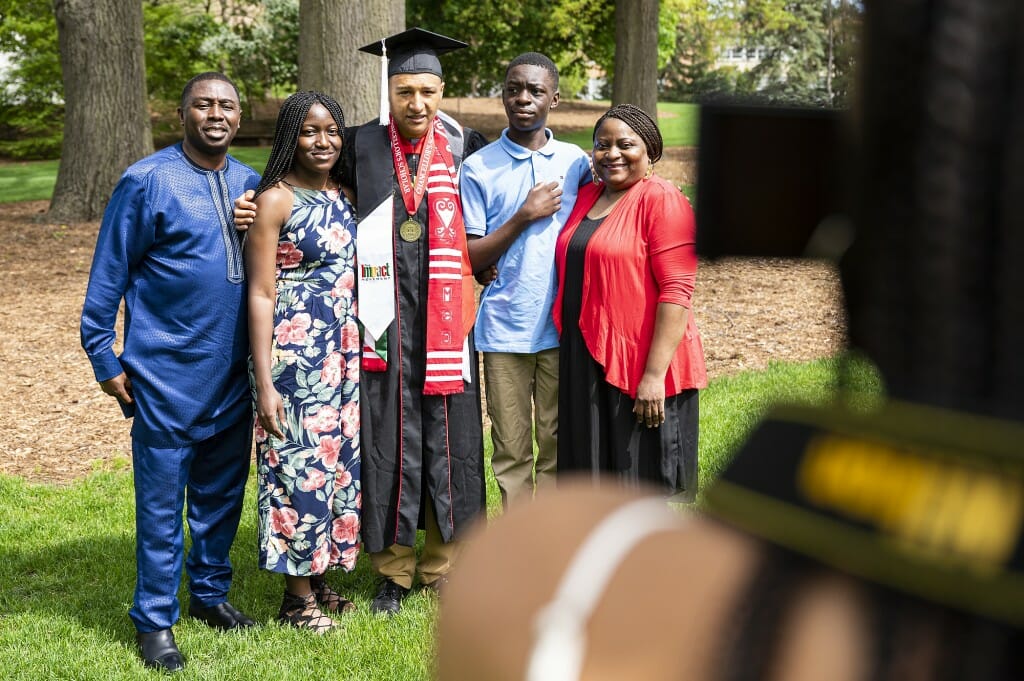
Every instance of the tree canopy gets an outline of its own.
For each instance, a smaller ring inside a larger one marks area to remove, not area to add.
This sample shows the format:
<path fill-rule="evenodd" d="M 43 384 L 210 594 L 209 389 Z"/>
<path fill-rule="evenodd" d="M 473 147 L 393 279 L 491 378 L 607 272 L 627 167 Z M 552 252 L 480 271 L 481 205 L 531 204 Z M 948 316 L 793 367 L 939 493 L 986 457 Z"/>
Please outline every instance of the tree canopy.
<path fill-rule="evenodd" d="M 756 97 L 767 102 L 841 106 L 848 104 L 860 34 L 863 5 L 859 0 L 663 0 L 663 21 L 673 19 L 677 28 L 675 47 L 663 71 L 662 98 L 688 100 L 717 95 Z"/>
<path fill-rule="evenodd" d="M 147 93 L 151 105 L 176 104 L 184 83 L 198 71 L 222 70 L 236 81 L 247 103 L 276 92 L 287 94 L 295 90 L 298 55 L 298 0 L 231 0 L 214 4 L 207 0 L 142 0 Z M 0 0 L 0 51 L 10 54 L 9 71 L 0 78 L 0 154 L 20 158 L 46 158 L 58 155 L 62 139 L 64 94 L 52 0 Z"/>
<path fill-rule="evenodd" d="M 850 99 L 863 8 L 861 0 L 659 0 L 658 5 L 658 98 L 667 101 L 691 101 L 722 94 L 779 102 L 842 106 Z M 603 0 L 404 0 L 408 27 L 416 25 L 466 41 L 471 47 L 445 57 L 447 95 L 494 95 L 503 78 L 505 65 L 520 52 L 539 51 L 549 55 L 560 68 L 562 97 L 610 96 L 615 76 L 616 22 L 613 3 Z M 175 101 L 183 83 L 198 70 L 221 70 L 237 81 L 249 111 L 252 100 L 289 94 L 297 88 L 300 0 L 139 0 L 143 7 L 147 91 L 152 109 Z M 0 51 L 8 55 L 8 69 L 0 77 L 0 155 L 28 158 L 54 157 L 60 150 L 64 102 L 52 0 L 0 0 Z"/>

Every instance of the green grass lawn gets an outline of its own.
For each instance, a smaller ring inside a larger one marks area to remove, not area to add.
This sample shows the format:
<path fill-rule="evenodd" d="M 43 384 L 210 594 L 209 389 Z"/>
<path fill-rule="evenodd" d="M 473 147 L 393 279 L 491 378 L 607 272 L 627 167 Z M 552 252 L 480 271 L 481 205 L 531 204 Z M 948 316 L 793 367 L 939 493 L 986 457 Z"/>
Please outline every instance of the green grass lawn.
<path fill-rule="evenodd" d="M 658 107 L 659 116 L 658 123 L 664 142 L 664 147 L 696 146 L 698 138 L 699 106 L 691 103 L 681 103 L 659 102 Z M 576 144 L 589 153 L 593 147 L 592 130 L 585 130 L 559 135 L 560 139 Z"/>
<path fill-rule="evenodd" d="M 40 200 L 48 200 L 52 194 L 59 161 L 48 161 L 26 162 L 0 164 L 0 203 Z M 270 154 L 270 147 L 233 147 L 230 152 L 235 158 L 262 173 Z M 684 185 L 681 190 L 687 195 L 691 202 L 695 201 L 695 185 Z"/>
<path fill-rule="evenodd" d="M 154 679 L 154 674 L 144 669 L 135 652 L 133 628 L 127 616 L 134 580 L 133 498 L 130 471 L 99 472 L 65 486 L 26 483 L 20 479 L 0 476 L 0 639 L 0 669 L 5 679 Z M 236 573 L 230 600 L 263 624 L 246 633 L 217 633 L 185 616 L 175 627 L 176 637 L 189 665 L 183 678 L 225 681 L 272 678 L 279 680 L 340 679 L 416 680 L 430 678 L 436 600 L 417 591 L 405 602 L 402 612 L 392 620 L 370 616 L 368 609 L 376 584 L 365 556 L 352 574 L 334 573 L 330 582 L 357 603 L 359 612 L 344 619 L 344 628 L 320 637 L 274 623 L 282 591 L 282 578 L 256 569 L 255 550 L 254 474 L 250 479 L 242 525 L 231 554 Z M 715 477 L 767 408 L 780 401 L 822 403 L 835 397 L 837 361 L 822 360 L 805 364 L 774 364 L 766 370 L 719 379 L 701 394 L 700 453 L 702 487 Z M 877 399 L 880 389 L 874 370 L 860 364 L 850 373 L 860 404 Z M 498 514 L 499 496 L 488 466 L 488 514 Z"/>
<path fill-rule="evenodd" d="M 58 168 L 59 160 L 43 161 L 0 163 L 0 203 L 49 199 L 52 194 Z M 697 144 L 698 105 L 682 103 L 659 103 L 659 121 L 666 147 L 677 146 L 692 146 Z M 262 174 L 270 152 L 270 147 L 236 147 L 232 148 L 230 153 Z M 562 139 L 576 144 L 589 153 L 592 147 L 591 131 L 578 131 L 562 136 Z M 689 186 L 683 188 L 692 201 L 694 188 Z"/>
<path fill-rule="evenodd" d="M 0 203 L 7 203 L 50 199 L 53 192 L 60 160 L 43 161 L 4 162 L 0 164 Z M 229 152 L 241 161 L 252 167 L 258 172 L 262 173 L 270 153 L 270 147 L 233 147 Z"/>
<path fill-rule="evenodd" d="M 57 159 L 47 161 L 29 161 L 0 163 L 0 203 L 5 203 L 49 199 L 53 191 L 59 164 Z"/>
<path fill-rule="evenodd" d="M 270 155 L 271 147 L 236 146 L 230 149 L 230 154 L 242 162 L 248 165 L 258 172 L 262 174 Z"/>

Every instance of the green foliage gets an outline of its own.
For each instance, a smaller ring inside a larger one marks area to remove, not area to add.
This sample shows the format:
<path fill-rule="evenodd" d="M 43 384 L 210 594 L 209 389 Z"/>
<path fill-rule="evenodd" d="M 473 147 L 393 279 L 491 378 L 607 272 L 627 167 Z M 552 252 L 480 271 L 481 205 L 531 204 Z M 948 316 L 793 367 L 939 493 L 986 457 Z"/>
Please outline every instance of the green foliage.
<path fill-rule="evenodd" d="M 217 25 L 217 30 L 203 40 L 200 49 L 203 56 L 236 81 L 247 103 L 263 100 L 274 90 L 295 91 L 298 71 L 298 0 L 239 0 L 232 5 L 232 13 L 225 15 Z"/>
<path fill-rule="evenodd" d="M 219 15 L 210 14 L 208 0 L 143 0 L 146 75 L 149 100 L 155 109 L 165 108 L 162 102 L 177 102 L 184 84 L 193 74 L 207 70 L 221 70 L 236 80 L 246 100 L 261 99 L 271 90 L 294 91 L 297 76 L 298 0 L 238 0 L 222 3 Z M 11 54 L 10 72 L 0 77 L 0 155 L 17 159 L 56 158 L 60 152 L 63 130 L 63 91 L 56 24 L 50 0 L 0 0 L 0 51 Z"/>
<path fill-rule="evenodd" d="M 176 2 L 149 0 L 143 4 L 144 20 L 145 59 L 147 88 L 150 99 L 177 102 L 185 82 L 193 74 L 216 68 L 217 64 L 199 53 L 204 40 L 215 34 L 219 28 L 213 17 L 203 11 L 201 3 L 196 0 L 180 0 Z"/>
<path fill-rule="evenodd" d="M 0 0 L 0 51 L 11 54 L 10 72 L 0 79 L 0 155 L 21 159 L 53 158 L 59 155 L 63 131 L 63 95 L 55 18 L 49 0 Z"/>
<path fill-rule="evenodd" d="M 591 62 L 610 71 L 614 52 L 613 4 L 602 0 L 579 0 L 503 2 L 499 0 L 451 0 L 440 3 L 429 0 L 407 0 L 407 23 L 455 37 L 468 43 L 470 47 L 445 56 L 446 94 L 450 96 L 487 95 L 499 89 L 504 77 L 505 65 L 518 54 L 529 51 L 543 52 L 558 65 L 560 73 L 560 90 L 563 97 L 574 98 L 585 88 Z"/>
<path fill-rule="evenodd" d="M 39 102 L 52 103 L 63 98 L 56 26 L 50 0 L 0 0 L 0 51 L 12 54 L 11 72 L 4 79 L 4 88 L 0 88 L 0 100 L 9 103 Z"/>
<path fill-rule="evenodd" d="M 678 30 L 675 55 L 662 72 L 662 98 L 685 101 L 710 95 L 732 95 L 757 98 L 765 102 L 837 106 L 845 106 L 849 101 L 863 9 L 860 0 L 667 0 L 665 11 L 676 14 Z M 757 48 L 764 56 L 749 71 L 718 62 L 723 50 L 730 47 Z"/>
<path fill-rule="evenodd" d="M 17 160 L 29 160 L 52 159 L 60 155 L 63 136 L 63 106 L 44 102 L 26 101 L 19 103 L 0 103 L 0 157 L 7 157 Z"/>
<path fill-rule="evenodd" d="M 761 92 L 773 100 L 825 103 L 826 37 L 826 23 L 824 19 L 824 4 L 819 0 L 747 0 L 740 12 L 740 21 L 745 44 L 766 48 L 768 53 L 761 62 L 740 78 L 740 89 L 746 92 Z"/>

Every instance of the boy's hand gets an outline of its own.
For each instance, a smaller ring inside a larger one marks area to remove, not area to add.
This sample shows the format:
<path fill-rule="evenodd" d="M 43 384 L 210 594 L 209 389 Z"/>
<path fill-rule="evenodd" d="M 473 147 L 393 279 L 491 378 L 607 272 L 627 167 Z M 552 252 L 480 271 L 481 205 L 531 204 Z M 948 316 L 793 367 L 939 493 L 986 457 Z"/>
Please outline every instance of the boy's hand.
<path fill-rule="evenodd" d="M 480 285 L 485 286 L 493 282 L 498 277 L 498 271 L 496 265 L 492 265 L 476 273 L 475 274 L 475 279 Z"/>
<path fill-rule="evenodd" d="M 558 182 L 540 182 L 531 188 L 525 201 L 520 210 L 527 220 L 532 221 L 553 215 L 561 208 L 561 202 L 562 190 Z"/>

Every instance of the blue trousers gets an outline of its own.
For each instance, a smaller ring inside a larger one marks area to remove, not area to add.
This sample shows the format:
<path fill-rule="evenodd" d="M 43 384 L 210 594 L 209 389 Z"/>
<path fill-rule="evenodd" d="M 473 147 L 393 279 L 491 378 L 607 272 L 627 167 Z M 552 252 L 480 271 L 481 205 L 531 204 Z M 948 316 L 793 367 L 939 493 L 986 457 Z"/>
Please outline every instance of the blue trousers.
<path fill-rule="evenodd" d="M 206 440 L 181 448 L 154 448 L 134 440 L 132 445 L 136 512 L 136 548 L 137 578 L 133 605 L 129 614 L 139 632 L 146 633 L 171 627 L 178 619 L 180 610 L 177 596 L 184 553 L 183 512 L 187 489 L 188 501 L 187 516 L 192 544 L 186 563 L 191 598 L 205 608 L 226 601 L 232 575 L 229 552 L 239 524 L 246 481 L 249 472 L 252 429 L 252 420 L 248 417 Z"/>

